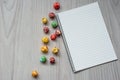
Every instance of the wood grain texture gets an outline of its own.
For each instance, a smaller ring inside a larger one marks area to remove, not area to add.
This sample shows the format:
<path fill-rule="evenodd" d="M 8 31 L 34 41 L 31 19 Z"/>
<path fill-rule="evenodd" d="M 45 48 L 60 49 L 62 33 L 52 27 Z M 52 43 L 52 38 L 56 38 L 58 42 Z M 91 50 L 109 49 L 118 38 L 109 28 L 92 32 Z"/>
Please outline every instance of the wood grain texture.
<path fill-rule="evenodd" d="M 55 46 L 58 46 L 60 49 L 60 54 L 57 56 L 55 56 L 56 60 L 57 61 L 55 65 L 50 65 L 48 61 L 45 65 L 44 65 L 39 62 L 39 57 L 43 55 L 45 55 L 40 52 L 40 46 L 43 45 L 41 41 L 41 38 L 45 35 L 42 30 L 43 25 L 41 23 L 41 18 L 45 16 L 46 18 L 46 15 L 48 19 L 48 14 L 51 10 L 57 13 L 63 11 L 82 6 L 96 1 L 97 0 L 0 0 L 0 80 L 120 80 L 120 28 L 120 0 L 98 0 L 104 19 L 114 47 L 118 58 L 118 61 L 116 61 L 102 65 L 91 68 L 77 73 L 73 73 L 69 63 L 67 55 L 64 44 L 63 43 L 62 37 L 58 38 L 55 42 L 51 42 L 47 45 L 51 48 L 50 49 Z M 53 2 L 56 2 L 54 1 L 59 1 L 61 4 L 61 8 L 59 11 L 55 11 L 52 6 Z M 31 71 L 35 69 L 40 73 L 39 79 L 35 79 L 31 77 Z M 54 56 L 49 49 L 49 54 L 46 54 L 47 57 Z M 50 34 L 45 36 L 48 36 L 55 31 L 51 27 L 50 29 Z M 47 25 L 50 27 L 50 24 Z"/>

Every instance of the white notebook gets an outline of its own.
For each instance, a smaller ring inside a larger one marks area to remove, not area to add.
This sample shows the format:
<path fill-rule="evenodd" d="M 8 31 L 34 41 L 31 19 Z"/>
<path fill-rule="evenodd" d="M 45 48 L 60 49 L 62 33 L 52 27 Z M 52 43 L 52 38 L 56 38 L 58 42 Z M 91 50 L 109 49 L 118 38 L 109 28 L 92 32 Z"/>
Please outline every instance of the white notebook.
<path fill-rule="evenodd" d="M 57 14 L 58 22 L 60 24 L 60 28 L 63 34 L 63 39 L 68 53 L 70 62 L 72 66 L 74 72 L 76 72 L 82 70 L 98 65 L 115 60 L 117 59 L 114 49 L 112 45 L 111 40 L 107 31 L 107 29 L 102 15 L 98 4 L 99 3 L 95 2 L 88 5 L 70 10 L 63 12 Z"/>

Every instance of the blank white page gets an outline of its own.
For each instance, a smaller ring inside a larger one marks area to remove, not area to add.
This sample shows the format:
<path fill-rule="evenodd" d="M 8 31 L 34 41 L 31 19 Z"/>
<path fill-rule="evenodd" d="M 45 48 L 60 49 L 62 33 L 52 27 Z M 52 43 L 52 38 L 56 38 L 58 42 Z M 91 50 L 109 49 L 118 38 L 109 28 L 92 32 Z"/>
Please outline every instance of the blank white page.
<path fill-rule="evenodd" d="M 117 58 L 115 54 L 115 52 L 112 45 L 108 32 L 100 10 L 99 6 L 97 2 L 84 6 L 79 8 L 77 8 L 70 10 L 64 12 L 58 13 L 58 22 L 59 22 L 61 26 L 60 27 L 63 33 L 63 40 L 64 38 L 66 48 L 69 55 L 70 61 L 72 65 L 74 72 L 78 71 L 95 66 L 101 64 L 111 61 L 116 60 Z"/>

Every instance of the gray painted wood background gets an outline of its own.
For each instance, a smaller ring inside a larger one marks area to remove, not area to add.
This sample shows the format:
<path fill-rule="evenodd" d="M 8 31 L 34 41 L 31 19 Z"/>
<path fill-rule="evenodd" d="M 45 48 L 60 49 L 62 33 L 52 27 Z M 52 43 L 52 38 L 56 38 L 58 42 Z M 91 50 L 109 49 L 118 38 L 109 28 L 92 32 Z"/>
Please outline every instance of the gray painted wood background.
<path fill-rule="evenodd" d="M 60 2 L 61 4 L 61 8 L 59 11 L 55 11 L 52 6 L 52 5 L 55 0 L 6 0 L 0 0 L 0 80 L 120 80 L 120 28 L 120 0 L 98 0 L 104 19 L 114 47 L 118 58 L 118 61 L 111 62 L 106 64 L 94 67 L 77 73 L 73 73 L 71 68 L 63 42 L 62 37 L 58 38 L 55 42 L 50 42 L 48 46 L 50 47 L 50 49 L 55 46 L 57 46 L 60 48 L 60 52 L 59 56 L 55 56 L 56 60 L 56 64 L 54 65 L 50 65 L 49 62 L 48 62 L 44 65 L 39 62 L 39 57 L 43 55 L 40 51 L 40 46 L 43 45 L 41 41 L 41 38 L 45 35 L 42 30 L 43 25 L 41 23 L 41 18 L 45 16 L 46 17 L 50 11 L 56 12 L 56 13 L 85 5 L 97 1 L 95 0 L 56 0 Z M 35 79 L 31 77 L 31 71 L 35 69 L 35 70 L 38 70 L 39 74 L 40 74 L 38 79 Z M 47 58 L 49 58 L 49 56 L 53 56 L 53 55 L 49 49 L 49 54 L 46 54 Z M 51 27 L 51 32 L 52 34 L 54 31 Z"/>

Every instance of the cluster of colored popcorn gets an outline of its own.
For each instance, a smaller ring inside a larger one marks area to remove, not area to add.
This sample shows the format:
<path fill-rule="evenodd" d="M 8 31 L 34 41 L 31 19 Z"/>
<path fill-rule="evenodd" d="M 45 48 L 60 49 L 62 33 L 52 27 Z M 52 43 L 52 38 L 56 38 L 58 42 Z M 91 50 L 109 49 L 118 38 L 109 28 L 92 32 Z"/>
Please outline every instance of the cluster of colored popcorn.
<path fill-rule="evenodd" d="M 46 54 L 47 52 L 48 54 L 49 49 L 47 45 L 50 41 L 48 37 L 46 36 L 45 35 L 42 39 L 43 44 L 44 43 L 43 47 L 42 45 L 40 49 L 41 51 L 41 52 Z M 50 35 L 50 38 L 52 41 L 57 40 L 55 39 L 61 35 L 61 31 L 58 29 L 56 30 L 55 31 L 55 32 Z M 59 48 L 57 48 L 56 46 L 52 48 L 51 51 L 53 54 L 57 55 L 59 52 Z M 53 7 L 55 10 L 59 10 L 60 8 L 60 3 L 59 2 L 55 2 L 53 5 Z M 54 28 L 54 29 L 58 27 L 58 25 L 57 21 L 52 21 L 51 24 L 52 28 Z M 48 15 L 51 20 L 52 20 L 56 17 L 54 12 L 50 12 Z M 37 78 L 39 74 L 38 74 L 37 70 L 33 70 L 32 72 L 32 76 L 35 78 Z M 41 63 L 45 63 L 47 60 L 46 56 L 42 56 L 41 55 L 40 60 Z M 47 34 L 48 34 L 50 30 L 48 26 L 45 26 L 43 28 L 44 33 Z M 49 62 L 52 64 L 56 63 L 55 62 L 55 58 L 53 56 L 49 58 Z M 42 19 L 42 23 L 45 25 L 48 23 L 48 19 L 45 17 L 43 18 Z"/>

